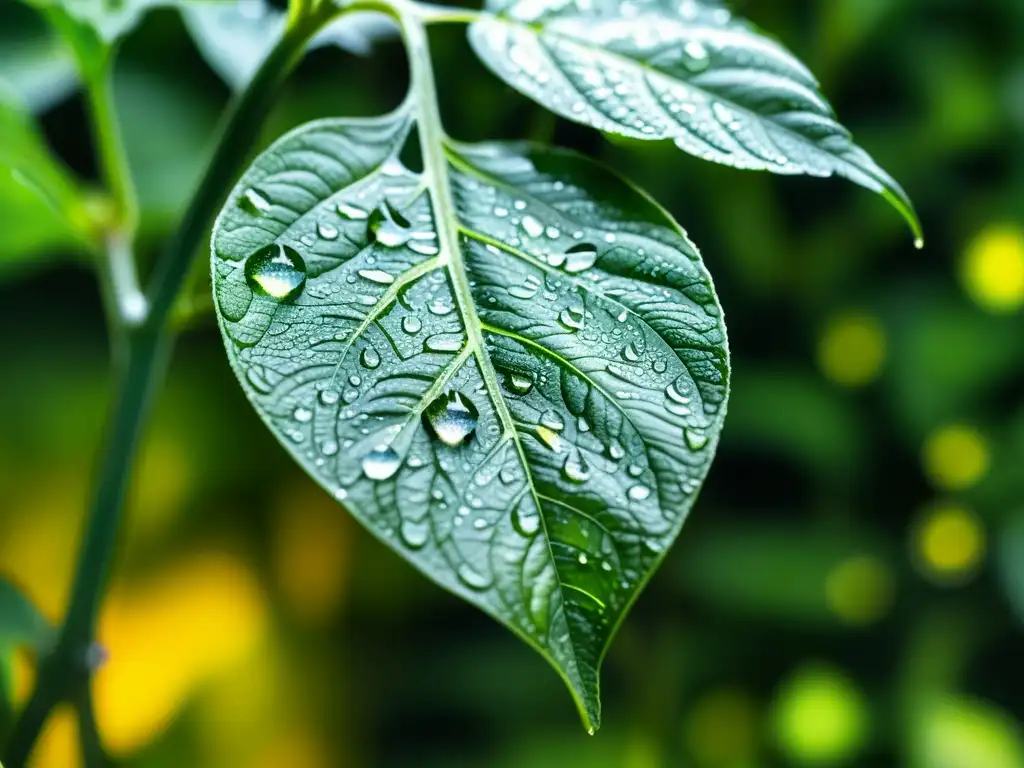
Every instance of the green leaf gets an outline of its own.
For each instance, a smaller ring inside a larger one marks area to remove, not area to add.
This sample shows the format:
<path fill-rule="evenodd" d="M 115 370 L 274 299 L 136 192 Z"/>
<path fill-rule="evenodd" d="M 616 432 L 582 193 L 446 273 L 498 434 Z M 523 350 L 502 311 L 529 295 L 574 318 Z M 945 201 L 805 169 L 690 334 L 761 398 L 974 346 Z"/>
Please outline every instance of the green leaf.
<path fill-rule="evenodd" d="M 100 41 L 108 45 L 112 44 L 136 27 L 145 14 L 152 8 L 176 3 L 179 0 L 24 0 L 28 3 L 48 12 L 57 12 L 85 27 L 94 30 Z"/>
<path fill-rule="evenodd" d="M 507 83 L 559 115 L 604 131 L 647 140 L 671 140 L 688 154 L 737 168 L 826 177 L 838 174 L 886 197 L 908 221 L 920 246 L 921 230 L 911 202 L 901 187 L 860 148 L 838 122 L 812 74 L 792 54 L 717 3 L 704 0 L 636 0 L 627 4 L 614 0 L 568 3 L 561 0 L 489 0 L 488 7 L 495 15 L 482 17 L 470 26 L 469 39 L 480 58 Z"/>
<path fill-rule="evenodd" d="M 89 223 L 76 182 L 60 161 L 55 158 L 45 144 L 32 117 L 13 92 L 0 80 L 0 176 L 0 197 L 12 207 L 5 206 L 0 218 L 17 232 L 24 232 L 26 225 L 43 222 L 43 227 L 29 226 L 27 251 L 32 251 L 36 235 L 43 242 L 52 242 L 54 233 L 75 232 L 86 238 L 89 230 Z M 8 241 L 10 233 L 5 225 L 5 253 L 0 255 L 0 261 L 7 260 L 16 252 L 19 238 L 11 236 L 12 246 Z M 30 220 L 24 220 L 27 211 Z M 34 207 L 38 214 L 30 213 Z"/>
<path fill-rule="evenodd" d="M 231 364 L 256 410 L 298 463 L 380 538 L 433 580 L 495 617 L 541 652 L 566 680 L 590 729 L 600 725 L 599 666 L 617 627 L 678 534 L 715 453 L 727 397 L 728 357 L 721 311 L 696 249 L 666 212 L 614 174 L 576 154 L 526 145 L 424 145 L 432 164 L 441 151 L 443 180 L 407 171 L 397 159 L 412 126 L 405 108 L 382 119 L 315 121 L 283 138 L 258 158 L 233 192 L 214 229 L 212 266 L 218 315 Z"/>
<path fill-rule="evenodd" d="M 38 648 L 50 640 L 51 629 L 50 625 L 24 593 L 5 578 L 0 577 L 0 650 L 24 645 Z"/>
<path fill-rule="evenodd" d="M 266 0 L 226 3 L 222 0 L 192 0 L 181 4 L 181 10 L 189 31 L 202 55 L 216 72 L 235 90 L 245 86 L 283 32 L 286 22 L 286 14 L 270 5 Z M 373 41 L 393 29 L 395 24 L 382 15 L 362 13 L 345 17 L 329 25 L 312 40 L 311 49 L 332 44 L 359 55 L 368 54 Z"/>
<path fill-rule="evenodd" d="M 17 26 L 0 35 L 0 81 L 6 81 L 22 103 L 34 113 L 42 112 L 57 104 L 72 93 L 78 86 L 78 78 L 73 58 L 67 48 L 51 29 L 43 24 L 36 14 L 25 11 L 34 24 Z"/>

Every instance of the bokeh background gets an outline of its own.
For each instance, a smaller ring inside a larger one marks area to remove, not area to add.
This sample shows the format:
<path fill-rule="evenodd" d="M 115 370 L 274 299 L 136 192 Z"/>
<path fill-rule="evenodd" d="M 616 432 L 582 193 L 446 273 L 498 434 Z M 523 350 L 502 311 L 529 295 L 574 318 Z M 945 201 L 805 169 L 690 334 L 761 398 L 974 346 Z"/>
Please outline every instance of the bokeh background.
<path fill-rule="evenodd" d="M 743 768 L 798 766 L 1024 768 L 1024 60 L 1024 3 L 1016 0 L 743 0 L 734 8 L 778 36 L 815 70 L 845 125 L 909 191 L 923 218 L 929 246 L 918 253 L 901 220 L 881 199 L 842 181 L 783 179 L 707 165 L 665 145 L 622 142 L 558 120 L 502 85 L 473 60 L 460 28 L 438 29 L 433 39 L 446 124 L 457 139 L 533 137 L 590 152 L 631 176 L 674 212 L 703 251 L 729 321 L 735 385 L 720 453 L 690 521 L 612 647 L 605 666 L 603 731 L 588 738 L 561 683 L 545 662 L 496 623 L 435 587 L 371 537 L 296 468 L 249 409 L 229 370 L 211 314 L 202 264 L 192 286 L 195 300 L 133 482 L 128 526 L 100 626 L 110 660 L 97 676 L 96 701 L 103 738 L 122 766 L 228 768 L 438 767 Z M 22 585 L 49 618 L 61 616 L 109 396 L 108 351 L 95 277 L 63 225 L 0 172 L 0 573 Z M 198 55 L 176 13 L 158 10 L 122 47 L 115 90 L 143 206 L 142 258 L 151 263 L 198 175 L 229 91 Z M 84 110 L 65 52 L 30 11 L 4 0 L 0 4 L 0 73 L 35 107 L 54 150 L 84 178 L 97 178 Z M 383 39 L 366 58 L 327 48 L 309 55 L 268 117 L 263 143 L 314 116 L 381 113 L 397 104 L 406 87 L 405 60 L 398 42 Z M 36 760 L 39 768 L 75 768 L 75 717 L 62 710 L 50 724 Z M 33 681 L 33 658 L 23 650 L 4 649 L 4 694 L 22 703 Z"/>

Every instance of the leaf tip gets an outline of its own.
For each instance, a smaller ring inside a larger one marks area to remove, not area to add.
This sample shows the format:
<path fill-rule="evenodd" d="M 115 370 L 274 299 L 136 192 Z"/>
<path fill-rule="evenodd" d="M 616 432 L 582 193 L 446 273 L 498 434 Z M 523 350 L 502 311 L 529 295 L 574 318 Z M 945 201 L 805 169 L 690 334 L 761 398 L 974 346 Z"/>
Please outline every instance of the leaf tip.
<path fill-rule="evenodd" d="M 924 249 L 925 243 L 924 232 L 919 218 L 911 200 L 899 185 L 894 183 L 890 186 L 886 185 L 882 191 L 882 195 L 901 215 L 909 226 L 914 239 L 914 247 L 918 250 Z"/>

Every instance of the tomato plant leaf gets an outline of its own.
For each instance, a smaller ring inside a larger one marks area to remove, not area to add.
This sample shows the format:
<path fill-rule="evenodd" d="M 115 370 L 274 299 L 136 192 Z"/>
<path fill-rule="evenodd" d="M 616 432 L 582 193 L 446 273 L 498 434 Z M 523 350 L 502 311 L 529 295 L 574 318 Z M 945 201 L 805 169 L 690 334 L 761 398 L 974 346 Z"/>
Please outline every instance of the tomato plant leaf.
<path fill-rule="evenodd" d="M 520 144 L 444 145 L 448 198 L 429 175 L 410 172 L 397 159 L 413 124 L 407 107 L 380 119 L 312 122 L 280 140 L 257 159 L 234 190 L 214 229 L 212 264 L 217 311 L 229 358 L 250 402 L 298 464 L 386 543 L 433 580 L 495 617 L 541 652 L 565 678 L 590 729 L 599 725 L 598 669 L 618 625 L 676 537 L 712 460 L 724 415 L 729 361 L 721 311 L 697 250 L 670 216 L 636 189 L 599 165 L 573 153 Z"/>
<path fill-rule="evenodd" d="M 787 49 L 710 0 L 593 0 L 584 4 L 552 0 L 489 0 L 490 14 L 470 25 L 469 38 L 480 59 L 508 84 L 559 115 L 604 131 L 647 140 L 670 140 L 690 155 L 737 168 L 826 177 L 837 174 L 886 197 L 907 220 L 920 244 L 921 228 L 911 202 L 899 184 L 856 144 L 819 91 L 815 77 Z"/>

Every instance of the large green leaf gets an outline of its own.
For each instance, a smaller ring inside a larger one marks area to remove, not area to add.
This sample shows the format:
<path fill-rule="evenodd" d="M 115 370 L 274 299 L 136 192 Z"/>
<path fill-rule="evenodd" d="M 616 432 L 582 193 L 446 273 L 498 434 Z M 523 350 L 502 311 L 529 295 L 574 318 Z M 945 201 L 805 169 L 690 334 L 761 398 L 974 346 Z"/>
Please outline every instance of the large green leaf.
<path fill-rule="evenodd" d="M 827 177 L 836 173 L 886 197 L 902 213 L 920 239 L 920 228 L 910 200 L 900 186 L 864 152 L 838 122 L 812 74 L 790 52 L 712 0 L 589 0 L 585 3 L 562 0 L 488 0 L 491 12 L 470 26 L 469 37 L 477 53 L 490 68 L 512 86 L 562 116 L 605 131 L 648 140 L 668 139 L 692 155 L 738 168 Z"/>
<path fill-rule="evenodd" d="M 412 122 L 405 108 L 382 119 L 316 121 L 283 138 L 257 159 L 231 196 L 215 227 L 212 264 L 218 314 L 231 363 L 256 410 L 298 463 L 378 536 L 432 579 L 494 616 L 540 651 L 567 681 L 590 728 L 599 725 L 598 669 L 615 630 L 676 537 L 712 460 L 726 407 L 728 361 L 722 313 L 696 249 L 666 212 L 612 173 L 573 153 L 523 145 L 446 145 L 446 180 L 412 173 L 397 162 Z"/>

